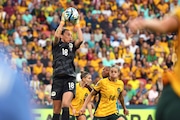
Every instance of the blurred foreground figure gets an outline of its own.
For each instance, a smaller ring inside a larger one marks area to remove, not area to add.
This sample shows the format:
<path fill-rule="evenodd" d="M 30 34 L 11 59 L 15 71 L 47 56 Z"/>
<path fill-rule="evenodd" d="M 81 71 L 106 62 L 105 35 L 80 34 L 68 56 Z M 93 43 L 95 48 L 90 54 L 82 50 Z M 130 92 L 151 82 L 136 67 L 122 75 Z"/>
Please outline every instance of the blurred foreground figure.
<path fill-rule="evenodd" d="M 157 108 L 156 111 L 156 120 L 179 120 L 180 118 L 180 7 L 178 7 L 168 16 L 161 20 L 151 19 L 153 20 L 136 19 L 132 21 L 131 21 L 129 26 L 132 31 L 136 31 L 140 29 L 148 29 L 155 32 L 166 33 L 172 32 L 176 32 L 177 34 L 177 38 L 174 42 L 174 49 L 177 56 L 177 60 L 172 71 L 170 70 L 165 70 L 164 73 L 163 78 L 164 88 L 161 96 L 158 102 Z"/>
<path fill-rule="evenodd" d="M 31 112 L 30 107 L 28 88 L 26 87 L 24 82 L 20 74 L 14 69 L 12 69 L 10 62 L 7 61 L 7 55 L 0 51 L 0 120 L 32 120 Z"/>

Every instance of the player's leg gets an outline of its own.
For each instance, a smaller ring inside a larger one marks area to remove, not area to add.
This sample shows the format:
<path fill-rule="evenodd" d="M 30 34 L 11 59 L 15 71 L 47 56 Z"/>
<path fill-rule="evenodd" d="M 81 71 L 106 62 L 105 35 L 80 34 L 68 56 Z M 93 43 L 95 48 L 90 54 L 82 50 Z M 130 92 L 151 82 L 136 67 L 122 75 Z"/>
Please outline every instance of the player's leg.
<path fill-rule="evenodd" d="M 73 98 L 74 96 L 75 98 L 75 78 L 71 78 L 73 77 L 69 78 L 68 78 L 65 83 L 63 87 L 64 88 L 63 90 L 62 105 L 62 119 L 60 120 L 69 120 L 69 109 L 71 102 Z"/>
<path fill-rule="evenodd" d="M 53 100 L 53 116 L 52 120 L 59 120 L 60 116 L 61 108 L 61 100 Z"/>
<path fill-rule="evenodd" d="M 62 87 L 63 83 L 62 82 L 64 81 L 59 80 L 55 80 L 58 78 L 53 78 L 53 82 L 52 87 L 51 97 L 53 100 L 53 116 L 52 120 L 59 120 L 60 116 L 61 109 L 62 97 L 62 89 L 63 91 Z"/>
<path fill-rule="evenodd" d="M 79 116 L 78 115 L 77 120 L 86 120 L 86 116 L 83 114 Z"/>
<path fill-rule="evenodd" d="M 69 108 L 74 95 L 73 94 L 73 93 L 69 91 L 70 92 L 66 92 L 63 94 L 62 105 L 62 119 L 60 120 L 69 120 Z"/>

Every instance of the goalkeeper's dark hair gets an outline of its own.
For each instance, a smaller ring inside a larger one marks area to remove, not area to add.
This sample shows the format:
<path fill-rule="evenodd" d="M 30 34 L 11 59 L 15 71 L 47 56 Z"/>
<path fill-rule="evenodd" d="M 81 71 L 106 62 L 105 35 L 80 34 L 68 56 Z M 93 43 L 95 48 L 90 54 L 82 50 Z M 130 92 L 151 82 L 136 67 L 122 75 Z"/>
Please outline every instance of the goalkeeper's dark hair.
<path fill-rule="evenodd" d="M 65 32 L 70 30 L 66 29 L 63 29 L 61 33 L 61 35 L 64 35 Z"/>
<path fill-rule="evenodd" d="M 90 74 L 91 73 L 89 73 L 85 71 L 81 71 L 81 77 L 80 75 L 81 79 L 82 79 L 86 77 L 86 76 Z"/>

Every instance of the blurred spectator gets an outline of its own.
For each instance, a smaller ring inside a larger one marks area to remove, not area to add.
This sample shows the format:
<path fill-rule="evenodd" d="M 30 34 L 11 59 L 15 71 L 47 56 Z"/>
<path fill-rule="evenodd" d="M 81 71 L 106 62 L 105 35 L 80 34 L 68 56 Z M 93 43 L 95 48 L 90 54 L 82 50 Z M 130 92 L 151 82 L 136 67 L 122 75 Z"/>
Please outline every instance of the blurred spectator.
<path fill-rule="evenodd" d="M 22 51 L 20 51 L 19 54 L 19 56 L 16 60 L 16 64 L 19 69 L 22 69 L 23 62 L 26 62 L 27 64 L 27 60 L 25 59 Z"/>
<path fill-rule="evenodd" d="M 37 62 L 36 54 L 34 53 L 33 52 L 28 60 L 28 64 L 32 70 L 33 67 Z"/>
<path fill-rule="evenodd" d="M 139 86 L 137 90 L 136 91 L 138 97 L 139 97 L 146 94 L 147 90 L 146 91 L 145 85 L 146 83 L 142 81 L 140 81 L 139 84 Z"/>
<path fill-rule="evenodd" d="M 149 62 L 153 62 L 158 59 L 157 58 L 157 57 L 155 53 L 154 49 L 151 49 L 147 57 L 147 61 Z"/>
<path fill-rule="evenodd" d="M 39 59 L 37 62 L 33 67 L 33 74 L 36 74 L 37 75 L 41 73 L 42 71 L 43 65 Z"/>
<path fill-rule="evenodd" d="M 168 55 L 166 60 L 166 64 L 169 69 L 171 69 L 172 65 L 173 67 L 172 55 Z"/>
<path fill-rule="evenodd" d="M 36 92 L 38 98 L 37 99 L 37 104 L 42 105 L 46 104 L 45 103 L 45 86 L 42 84 L 40 84 L 39 88 Z"/>
<path fill-rule="evenodd" d="M 49 85 L 51 81 L 51 73 L 47 72 L 46 75 L 46 76 L 45 80 L 42 81 L 44 85 Z"/>
<path fill-rule="evenodd" d="M 4 10 L 10 17 L 13 13 L 14 14 L 15 11 L 13 6 L 12 5 L 12 1 L 11 0 L 7 0 L 6 7 L 5 5 Z"/>
<path fill-rule="evenodd" d="M 46 99 L 45 104 L 48 105 L 52 105 L 51 93 L 52 85 L 52 80 L 50 80 L 50 84 L 46 85 L 45 86 L 45 95 Z"/>
<path fill-rule="evenodd" d="M 120 44 L 121 40 L 119 40 L 116 32 L 114 30 L 111 34 L 111 46 L 114 47 L 118 47 Z"/>
<path fill-rule="evenodd" d="M 132 86 L 129 84 L 127 84 L 127 91 L 126 89 L 127 93 L 127 94 L 129 101 L 132 100 L 136 100 L 137 99 L 136 96 L 136 92 L 133 88 L 132 90 Z"/>
<path fill-rule="evenodd" d="M 42 69 L 42 72 L 38 74 L 38 79 L 41 81 L 39 82 L 43 82 L 46 78 L 46 68 L 44 66 Z"/>
<path fill-rule="evenodd" d="M 3 9 L 2 5 L 1 7 L 0 5 L 0 20 L 3 21 L 1 20 L 5 19 L 6 13 Z"/>
<path fill-rule="evenodd" d="M 155 104 L 155 100 L 158 96 L 157 87 L 154 85 L 153 85 L 151 90 L 149 91 L 148 92 L 148 96 L 149 102 L 152 106 L 153 105 Z"/>
<path fill-rule="evenodd" d="M 90 40 L 88 40 L 88 47 L 90 48 L 94 48 L 95 47 L 95 43 L 94 34 L 91 34 Z"/>
<path fill-rule="evenodd" d="M 37 76 L 38 75 L 33 75 L 32 80 L 30 82 L 30 86 L 33 90 L 35 93 L 38 89 L 39 91 L 40 86 L 40 82 Z"/>
<path fill-rule="evenodd" d="M 119 65 L 120 68 L 122 68 L 124 63 L 124 59 L 120 58 L 118 53 L 115 53 L 114 65 L 115 64 Z"/>
<path fill-rule="evenodd" d="M 158 78 L 156 82 L 156 85 L 158 93 L 161 94 L 161 93 L 163 89 L 163 82 L 160 76 L 158 76 Z"/>
<path fill-rule="evenodd" d="M 23 62 L 22 65 L 22 71 L 25 79 L 27 80 L 31 79 L 30 78 L 31 72 L 31 70 L 29 66 L 27 66 L 27 62 Z M 29 82 L 30 81 L 28 81 L 28 82 Z"/>
<path fill-rule="evenodd" d="M 84 31 L 83 35 L 85 42 L 89 42 L 87 41 L 91 39 L 90 36 L 91 36 L 90 31 L 88 27 L 86 27 Z"/>
<path fill-rule="evenodd" d="M 123 55 L 123 58 L 126 63 L 130 65 L 134 57 L 133 53 L 130 52 L 130 48 L 128 47 L 126 47 L 126 51 Z"/>
<path fill-rule="evenodd" d="M 129 80 L 127 83 L 127 84 L 132 86 L 132 89 L 137 90 L 139 88 L 140 82 L 137 78 L 136 80 L 136 78 L 133 74 L 132 80 Z"/>
<path fill-rule="evenodd" d="M 126 62 L 122 65 L 124 66 L 121 68 L 121 78 L 125 83 L 126 84 L 128 82 L 126 81 L 131 79 L 130 74 L 130 68 Z"/>
<path fill-rule="evenodd" d="M 89 43 L 85 42 L 84 45 L 81 45 L 80 50 L 81 53 L 83 54 L 87 54 L 88 52 L 88 44 Z"/>
<path fill-rule="evenodd" d="M 148 79 L 146 85 L 145 86 L 146 90 L 150 90 L 152 87 L 152 79 Z"/>
<path fill-rule="evenodd" d="M 123 91 L 124 101 L 125 105 L 129 105 L 130 103 L 129 104 L 129 99 L 127 93 L 127 91 L 125 90 Z"/>
<path fill-rule="evenodd" d="M 32 19 L 32 15 L 28 12 L 30 11 L 26 10 L 25 14 L 22 15 L 22 19 L 26 22 L 27 25 Z"/>
<path fill-rule="evenodd" d="M 140 46 L 136 45 L 136 41 L 134 40 L 132 40 L 132 42 L 130 46 L 130 52 L 134 54 L 136 51 L 136 49 Z"/>
<path fill-rule="evenodd" d="M 53 62 L 49 61 L 47 67 L 46 68 L 46 72 L 50 73 L 51 76 L 53 72 L 52 63 Z"/>
<path fill-rule="evenodd" d="M 99 62 L 103 61 L 102 60 L 98 58 L 99 57 L 95 54 L 93 57 L 93 59 L 91 61 L 91 65 L 95 70 L 96 71 L 97 71 L 99 66 Z"/>
<path fill-rule="evenodd" d="M 130 46 L 132 43 L 132 38 L 131 38 L 129 33 L 125 33 L 125 38 L 121 40 L 123 41 L 125 46 Z"/>
<path fill-rule="evenodd" d="M 90 73 L 92 77 L 92 81 L 94 81 L 97 77 L 98 76 L 99 76 L 97 72 L 94 70 L 93 66 L 89 66 L 89 73 Z"/>
<path fill-rule="evenodd" d="M 114 65 L 114 61 L 110 59 L 110 54 L 108 52 L 106 55 L 106 59 L 105 57 L 102 61 L 104 66 L 110 66 Z"/>
<path fill-rule="evenodd" d="M 180 6 L 180 2 L 177 0 L 171 0 L 174 1 L 170 3 L 170 11 L 171 11 L 177 7 L 179 4 Z"/>
<path fill-rule="evenodd" d="M 42 57 L 41 60 L 40 60 L 44 67 L 47 67 L 48 66 L 48 62 L 50 62 L 50 59 L 48 57 L 48 52 L 47 51 L 43 51 Z"/>

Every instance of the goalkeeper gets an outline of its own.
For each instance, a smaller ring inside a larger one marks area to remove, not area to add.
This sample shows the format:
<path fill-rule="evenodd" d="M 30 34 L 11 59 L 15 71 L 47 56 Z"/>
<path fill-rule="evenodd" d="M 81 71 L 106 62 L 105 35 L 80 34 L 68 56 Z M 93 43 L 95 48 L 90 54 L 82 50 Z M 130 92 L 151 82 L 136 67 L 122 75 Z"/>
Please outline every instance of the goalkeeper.
<path fill-rule="evenodd" d="M 77 20 L 76 21 L 74 25 L 75 25 L 77 31 L 78 37 L 78 39 L 74 41 L 73 39 L 72 41 L 72 32 L 67 29 L 63 29 L 63 27 L 65 24 L 65 14 L 63 11 L 61 19 L 60 24 L 57 29 L 55 33 L 55 38 L 53 41 L 52 45 L 53 63 L 53 81 L 52 88 L 51 97 L 53 100 L 53 119 L 51 120 L 59 120 L 60 116 L 61 109 L 62 107 L 62 116 L 61 120 L 69 120 L 69 110 L 70 104 L 73 98 L 74 96 L 75 98 L 75 82 L 76 76 L 74 63 L 75 53 L 78 48 L 79 48 L 83 41 L 83 37 L 81 29 L 79 23 L 79 19 Z"/>

